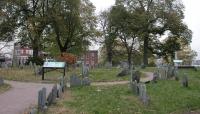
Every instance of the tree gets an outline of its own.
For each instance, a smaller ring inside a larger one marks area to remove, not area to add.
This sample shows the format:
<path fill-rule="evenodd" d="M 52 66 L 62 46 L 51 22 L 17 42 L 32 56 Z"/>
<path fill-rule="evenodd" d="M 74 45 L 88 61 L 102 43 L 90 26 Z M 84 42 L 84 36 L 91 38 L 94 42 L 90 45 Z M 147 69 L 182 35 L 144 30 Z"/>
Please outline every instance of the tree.
<path fill-rule="evenodd" d="M 101 12 L 101 14 L 99 16 L 100 27 L 101 33 L 103 35 L 101 35 L 104 39 L 104 43 L 103 43 L 106 49 L 106 58 L 108 59 L 106 59 L 110 66 L 112 66 L 113 50 L 113 49 L 115 46 L 116 32 L 113 25 L 111 23 L 113 22 L 111 22 L 112 20 L 110 16 L 110 10 L 105 11 Z"/>
<path fill-rule="evenodd" d="M 54 7 L 49 9 L 51 13 L 50 12 L 51 18 L 51 26 L 53 29 L 56 35 L 56 41 L 61 53 L 66 52 L 73 52 L 73 50 L 74 50 L 81 52 L 86 49 L 90 42 L 89 43 L 90 38 L 94 37 L 95 36 L 96 28 L 95 30 L 96 22 L 96 18 L 94 14 L 94 8 L 95 8 L 90 1 L 86 0 L 59 0 L 55 0 L 53 6 L 54 4 Z"/>
<path fill-rule="evenodd" d="M 149 50 L 153 51 L 151 46 L 156 47 L 160 47 L 161 44 L 157 44 L 159 45 L 158 46 L 154 46 L 151 44 L 155 44 L 157 45 L 154 41 L 159 42 L 159 37 L 163 35 L 166 31 L 170 32 L 170 38 L 171 36 L 179 38 L 183 38 L 182 35 L 185 31 L 189 31 L 187 27 L 183 22 L 182 19 L 184 18 L 183 11 L 183 5 L 180 1 L 176 0 L 116 0 L 116 3 L 119 4 L 126 6 L 126 9 L 130 12 L 134 12 L 138 15 L 135 15 L 136 22 L 138 26 L 137 30 L 141 40 L 143 41 L 143 62 L 145 67 L 148 63 L 148 50 Z M 192 40 L 190 36 L 187 36 L 184 38 L 188 40 L 188 42 Z"/>
<path fill-rule="evenodd" d="M 12 33 L 16 33 L 15 34 L 19 32 L 19 37 L 22 36 L 23 36 L 23 41 L 27 41 L 28 44 L 25 44 L 33 48 L 33 57 L 38 57 L 38 52 L 41 47 L 40 47 L 42 42 L 41 41 L 41 36 L 44 30 L 48 23 L 47 15 L 48 13 L 48 4 L 49 0 L 15 0 L 13 1 L 7 0 L 2 1 L 5 3 L 5 7 L 3 7 L 3 13 L 7 15 L 2 24 L 4 28 L 2 28 L 1 34 L 6 35 L 4 36 L 9 36 L 8 34 L 12 32 Z"/>
<path fill-rule="evenodd" d="M 137 28 L 136 19 L 135 21 L 134 16 L 137 15 L 133 12 L 129 12 L 123 4 L 118 4 L 120 5 L 113 6 L 111 10 L 111 14 L 112 22 L 111 22 L 112 24 L 115 28 L 117 36 L 120 40 L 125 48 L 126 48 L 127 56 L 128 54 L 127 60 L 129 65 L 129 69 L 131 67 L 133 52 L 137 47 L 138 49 L 139 41 L 138 36 L 136 28 Z"/>

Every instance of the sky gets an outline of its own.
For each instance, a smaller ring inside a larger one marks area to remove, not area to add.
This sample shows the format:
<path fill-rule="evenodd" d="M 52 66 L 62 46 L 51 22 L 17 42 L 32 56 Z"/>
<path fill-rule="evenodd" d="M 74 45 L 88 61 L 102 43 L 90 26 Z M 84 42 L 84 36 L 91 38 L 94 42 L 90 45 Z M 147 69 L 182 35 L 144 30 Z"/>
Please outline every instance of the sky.
<path fill-rule="evenodd" d="M 198 54 L 197 60 L 198 59 L 200 59 L 200 12 L 199 14 L 200 8 L 200 0 L 182 0 L 184 5 L 185 5 L 185 19 L 183 21 L 188 25 L 189 29 L 191 29 L 193 33 L 193 36 L 191 45 L 192 49 L 196 51 Z M 115 1 L 116 0 L 89 0 L 95 5 L 96 9 L 96 14 L 100 13 L 99 12 L 109 8 L 110 6 L 114 5 Z M 98 46 L 93 46 L 93 50 L 95 47 L 97 50 Z"/>

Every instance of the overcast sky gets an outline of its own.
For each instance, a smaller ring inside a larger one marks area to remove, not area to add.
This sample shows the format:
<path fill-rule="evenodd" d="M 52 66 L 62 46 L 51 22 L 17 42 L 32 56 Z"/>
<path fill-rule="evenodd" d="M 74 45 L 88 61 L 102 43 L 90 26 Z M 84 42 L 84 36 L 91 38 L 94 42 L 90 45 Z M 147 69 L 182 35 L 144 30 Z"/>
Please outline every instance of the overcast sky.
<path fill-rule="evenodd" d="M 200 12 L 199 14 L 200 8 L 200 0 L 182 0 L 185 6 L 185 17 L 184 22 L 188 25 L 189 29 L 191 29 L 193 33 L 193 37 L 191 45 L 192 49 L 198 52 L 198 57 L 196 58 L 200 59 Z M 108 8 L 114 4 L 115 2 L 115 0 L 91 0 L 91 2 L 95 5 L 96 9 L 96 13 L 100 13 L 99 12 Z"/>

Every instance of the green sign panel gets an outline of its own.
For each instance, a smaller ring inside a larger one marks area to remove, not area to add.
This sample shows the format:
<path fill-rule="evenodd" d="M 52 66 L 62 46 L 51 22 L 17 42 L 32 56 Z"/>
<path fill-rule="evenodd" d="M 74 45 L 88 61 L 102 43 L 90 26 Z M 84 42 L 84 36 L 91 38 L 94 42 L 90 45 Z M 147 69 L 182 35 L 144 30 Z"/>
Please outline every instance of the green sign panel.
<path fill-rule="evenodd" d="M 44 62 L 44 63 L 43 67 L 48 68 L 64 68 L 65 66 L 65 62 Z"/>

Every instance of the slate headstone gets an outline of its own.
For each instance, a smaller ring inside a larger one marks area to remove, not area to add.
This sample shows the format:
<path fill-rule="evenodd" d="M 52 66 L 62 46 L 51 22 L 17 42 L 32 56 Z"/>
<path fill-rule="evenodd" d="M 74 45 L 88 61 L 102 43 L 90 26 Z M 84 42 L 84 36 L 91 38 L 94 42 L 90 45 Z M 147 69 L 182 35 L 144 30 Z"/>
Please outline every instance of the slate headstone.
<path fill-rule="evenodd" d="M 55 84 L 52 89 L 52 103 L 55 103 L 56 102 L 57 94 L 57 90 L 58 92 L 57 88 L 57 84 Z"/>
<path fill-rule="evenodd" d="M 39 91 L 38 94 L 38 106 L 39 110 L 44 110 L 44 109 L 46 105 L 46 88 L 41 88 L 43 89 Z"/>
<path fill-rule="evenodd" d="M 75 75 L 70 76 L 70 87 L 77 86 L 81 86 L 81 79 L 80 81 L 79 77 L 74 74 Z"/>
<path fill-rule="evenodd" d="M 132 90 L 135 95 L 139 95 L 139 87 L 137 82 L 135 81 L 133 82 L 131 82 L 131 88 Z"/>
<path fill-rule="evenodd" d="M 188 87 L 189 86 L 188 81 L 188 77 L 184 74 L 184 75 L 182 79 L 182 83 L 183 87 Z"/>
<path fill-rule="evenodd" d="M 140 83 L 139 86 L 139 97 L 142 102 L 144 105 L 148 105 L 149 103 L 150 98 L 149 97 L 147 94 L 146 85 L 142 83 Z"/>

